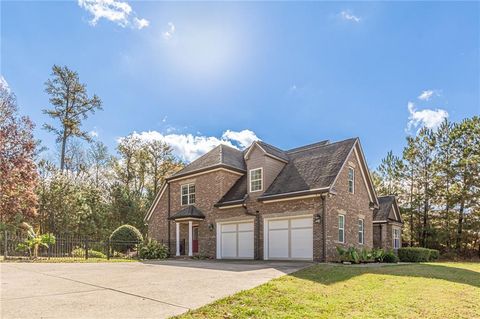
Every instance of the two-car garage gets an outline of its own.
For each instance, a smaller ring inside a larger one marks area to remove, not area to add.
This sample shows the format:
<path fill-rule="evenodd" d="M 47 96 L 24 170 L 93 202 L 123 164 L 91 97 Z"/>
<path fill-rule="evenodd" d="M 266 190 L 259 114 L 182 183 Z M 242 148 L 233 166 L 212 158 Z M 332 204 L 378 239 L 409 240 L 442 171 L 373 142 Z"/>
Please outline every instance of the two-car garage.
<path fill-rule="evenodd" d="M 264 254 L 264 260 L 313 260 L 313 219 L 310 214 L 309 216 L 286 217 L 264 218 L 263 236 L 264 238 L 263 244 Z M 235 222 L 217 223 L 217 259 L 254 259 L 254 225 L 253 221 L 242 221 L 240 222 Z"/>

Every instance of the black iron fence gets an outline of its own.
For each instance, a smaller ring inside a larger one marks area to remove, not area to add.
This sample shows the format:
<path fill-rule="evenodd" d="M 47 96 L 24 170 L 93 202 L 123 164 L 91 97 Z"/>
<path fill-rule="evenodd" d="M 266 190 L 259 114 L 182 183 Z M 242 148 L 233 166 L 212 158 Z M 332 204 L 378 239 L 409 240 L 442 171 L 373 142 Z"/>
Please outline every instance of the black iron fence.
<path fill-rule="evenodd" d="M 0 233 L 0 248 L 1 254 L 6 259 L 27 259 L 36 258 L 47 259 L 51 258 L 64 259 L 87 259 L 91 258 L 106 259 L 117 258 L 134 259 L 138 258 L 138 249 L 141 242 L 133 241 L 113 241 L 109 239 L 103 239 L 65 234 L 61 234 L 55 235 L 55 243 L 47 246 L 41 245 L 28 244 L 28 237 L 25 235 L 13 233 L 6 231 Z"/>

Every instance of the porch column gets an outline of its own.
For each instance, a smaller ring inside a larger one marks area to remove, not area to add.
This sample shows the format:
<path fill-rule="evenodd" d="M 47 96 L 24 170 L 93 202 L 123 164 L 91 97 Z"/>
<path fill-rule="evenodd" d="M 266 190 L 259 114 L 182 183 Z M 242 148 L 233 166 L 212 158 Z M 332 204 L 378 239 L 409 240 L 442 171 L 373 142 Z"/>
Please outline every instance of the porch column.
<path fill-rule="evenodd" d="M 177 222 L 176 225 L 176 256 L 180 256 L 180 223 Z"/>
<path fill-rule="evenodd" d="M 193 238 L 193 222 L 191 221 L 190 220 L 188 224 L 189 230 L 188 228 L 189 234 L 189 243 L 188 252 L 188 256 L 193 256 Z"/>

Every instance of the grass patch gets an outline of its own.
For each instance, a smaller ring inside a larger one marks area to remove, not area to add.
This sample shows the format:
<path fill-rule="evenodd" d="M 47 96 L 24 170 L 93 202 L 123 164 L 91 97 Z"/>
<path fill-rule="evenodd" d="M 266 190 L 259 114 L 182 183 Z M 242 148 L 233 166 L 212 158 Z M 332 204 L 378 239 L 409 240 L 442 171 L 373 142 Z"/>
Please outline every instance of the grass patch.
<path fill-rule="evenodd" d="M 380 267 L 356 267 L 324 264 L 316 265 L 290 275 L 276 279 L 253 289 L 244 291 L 193 311 L 176 318 L 443 318 L 480 318 L 480 263 L 426 263 L 424 264 L 408 264 Z"/>

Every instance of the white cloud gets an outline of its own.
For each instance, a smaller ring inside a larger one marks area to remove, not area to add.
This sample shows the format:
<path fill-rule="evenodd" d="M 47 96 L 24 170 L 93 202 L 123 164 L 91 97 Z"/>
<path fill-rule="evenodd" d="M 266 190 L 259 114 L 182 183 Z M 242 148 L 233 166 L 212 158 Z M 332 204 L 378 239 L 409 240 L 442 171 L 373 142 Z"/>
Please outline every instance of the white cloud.
<path fill-rule="evenodd" d="M 7 92 L 10 92 L 10 88 L 7 81 L 6 80 L 1 74 L 0 76 L 0 85 L 1 87 L 6 89 Z"/>
<path fill-rule="evenodd" d="M 98 137 L 99 135 L 97 131 L 95 130 L 93 130 L 89 132 L 89 135 L 92 137 Z"/>
<path fill-rule="evenodd" d="M 137 29 L 142 29 L 148 26 L 149 26 L 149 21 L 145 19 L 144 18 L 140 19 L 136 17 L 134 17 L 133 22 L 134 20 L 134 25 L 135 25 Z"/>
<path fill-rule="evenodd" d="M 194 160 L 200 156 L 206 153 L 218 145 L 223 144 L 239 149 L 243 149 L 248 146 L 255 140 L 259 139 L 255 134 L 255 133 L 249 130 L 243 130 L 239 132 L 228 130 L 222 134 L 220 138 L 213 136 L 205 136 L 199 135 L 195 136 L 191 134 L 163 134 L 157 131 L 145 131 L 139 133 L 135 132 L 130 135 L 139 138 L 144 141 L 160 140 L 165 142 L 173 148 L 173 153 L 180 158 L 189 162 Z M 120 137 L 118 141 L 123 140 Z"/>
<path fill-rule="evenodd" d="M 242 148 L 243 149 L 247 147 L 253 142 L 259 139 L 253 131 L 247 129 L 239 132 L 228 130 L 224 132 L 222 136 L 222 140 L 228 140 L 233 141 L 238 143 L 241 149 Z"/>
<path fill-rule="evenodd" d="M 341 18 L 345 20 L 352 21 L 357 23 L 360 22 L 361 18 L 350 13 L 351 12 L 346 11 L 342 11 L 340 14 Z"/>
<path fill-rule="evenodd" d="M 163 38 L 166 40 L 170 40 L 173 36 L 175 32 L 175 25 L 171 22 L 169 22 L 168 25 L 168 29 L 162 33 Z"/>
<path fill-rule="evenodd" d="M 429 101 L 434 95 L 436 96 L 440 96 L 441 91 L 437 90 L 425 90 L 421 92 L 421 93 L 418 97 L 419 100 L 425 101 Z"/>
<path fill-rule="evenodd" d="M 407 130 L 410 131 L 414 127 L 418 128 L 422 127 L 426 127 L 430 129 L 436 129 L 449 115 L 447 111 L 442 109 L 438 109 L 432 110 L 433 109 L 416 110 L 413 102 L 408 102 L 407 108 L 410 114 L 409 117 L 409 121 L 407 126 Z"/>
<path fill-rule="evenodd" d="M 113 22 L 122 27 L 127 27 L 127 26 L 138 29 L 141 29 L 149 25 L 149 21 L 145 19 L 139 19 L 133 11 L 131 6 L 126 2 L 118 0 L 78 0 L 78 5 L 94 16 L 90 22 L 91 25 L 95 26 L 99 20 L 103 18 Z"/>

